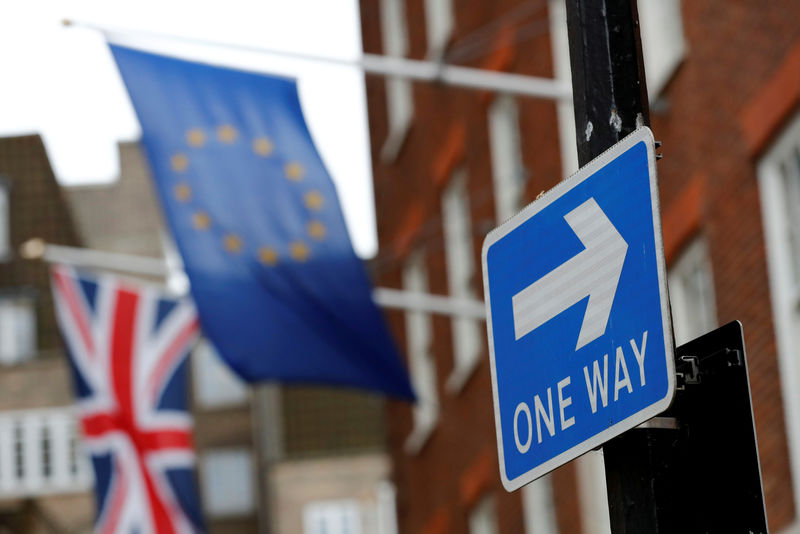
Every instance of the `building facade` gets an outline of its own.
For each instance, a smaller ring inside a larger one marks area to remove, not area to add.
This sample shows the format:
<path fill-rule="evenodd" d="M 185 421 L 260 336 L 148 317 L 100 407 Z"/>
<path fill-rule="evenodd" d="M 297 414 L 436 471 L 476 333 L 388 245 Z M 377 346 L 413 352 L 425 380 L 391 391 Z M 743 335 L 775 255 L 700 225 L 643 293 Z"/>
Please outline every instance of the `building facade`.
<path fill-rule="evenodd" d="M 658 168 L 665 250 L 676 340 L 678 345 L 733 319 L 744 325 L 768 519 L 772 532 L 800 532 L 800 315 L 797 308 L 800 252 L 800 30 L 793 22 L 800 14 L 800 5 L 788 3 L 658 0 L 638 0 L 653 133 L 664 144 Z M 479 250 L 487 232 L 577 169 L 572 101 L 546 101 L 391 78 L 366 77 L 380 253 L 373 266 L 379 285 L 474 299 L 483 297 Z M 387 409 L 393 476 L 396 483 L 401 533 L 606 533 L 609 528 L 601 453 L 590 453 L 512 494 L 501 487 L 497 459 L 485 325 L 473 319 L 391 311 L 388 318 L 404 349 L 420 401 L 415 407 L 392 402 Z M 470 5 L 454 0 L 362 0 L 360 4 L 364 52 L 436 61 L 571 82 L 564 2 L 508 0 Z"/>
<path fill-rule="evenodd" d="M 340 532 L 394 534 L 393 491 L 389 479 L 389 462 L 385 450 L 382 400 L 377 396 L 339 389 L 301 386 L 282 387 L 272 384 L 246 385 L 229 370 L 209 341 L 201 340 L 191 355 L 191 398 L 200 490 L 203 511 L 211 534 L 299 533 L 316 534 Z M 188 289 L 179 258 L 164 226 L 146 160 L 138 142 L 120 144 L 120 179 L 107 184 L 68 187 L 64 189 L 84 246 L 96 250 L 164 259 L 173 272 L 164 279 L 147 280 L 183 295 Z"/>
<path fill-rule="evenodd" d="M 36 236 L 51 243 L 74 246 L 80 243 L 66 203 L 51 170 L 43 144 L 37 135 L 0 139 L 0 292 L 0 533 L 91 532 L 94 513 L 91 468 L 80 447 L 78 427 L 66 357 L 62 351 L 53 308 L 47 264 L 22 259 L 17 252 L 21 244 Z"/>

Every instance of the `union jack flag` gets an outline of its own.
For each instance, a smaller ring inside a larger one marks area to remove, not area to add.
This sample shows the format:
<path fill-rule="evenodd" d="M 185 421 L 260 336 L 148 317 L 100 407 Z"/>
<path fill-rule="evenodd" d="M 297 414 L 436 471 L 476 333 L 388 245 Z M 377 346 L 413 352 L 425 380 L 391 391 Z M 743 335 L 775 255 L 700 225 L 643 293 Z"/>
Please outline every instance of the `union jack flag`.
<path fill-rule="evenodd" d="M 97 503 L 96 534 L 184 534 L 204 531 L 195 481 L 191 417 L 187 409 L 186 355 L 198 335 L 198 321 L 191 301 L 167 299 L 154 289 L 137 287 L 109 276 L 86 277 L 67 266 L 54 266 L 51 271 L 56 312 L 71 364 L 85 446 L 92 457 Z"/>

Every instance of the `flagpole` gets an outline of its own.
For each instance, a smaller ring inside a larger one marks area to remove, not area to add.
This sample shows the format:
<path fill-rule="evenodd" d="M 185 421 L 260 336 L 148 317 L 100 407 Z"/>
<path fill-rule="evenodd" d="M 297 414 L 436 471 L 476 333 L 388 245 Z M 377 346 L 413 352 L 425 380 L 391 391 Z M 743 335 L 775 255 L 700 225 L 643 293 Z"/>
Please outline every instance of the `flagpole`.
<path fill-rule="evenodd" d="M 459 66 L 438 62 L 364 53 L 360 60 L 354 60 L 242 45 L 216 42 L 197 38 L 146 31 L 130 30 L 98 25 L 81 21 L 64 20 L 63 25 L 90 29 L 101 32 L 110 40 L 114 40 L 112 36 L 161 39 L 203 46 L 221 47 L 246 52 L 253 52 L 278 56 L 300 60 L 359 68 L 366 74 L 440 84 L 468 89 L 489 91 L 549 100 L 571 102 L 572 94 L 570 85 L 554 79 Z"/>
<path fill-rule="evenodd" d="M 168 277 L 175 274 L 175 269 L 171 269 L 163 259 L 129 254 L 103 251 L 85 248 L 50 244 L 37 237 L 23 243 L 20 247 L 20 254 L 23 258 L 31 260 L 40 260 L 50 263 L 59 263 L 88 268 L 117 271 L 142 276 Z M 485 303 L 478 299 L 459 298 L 425 293 L 413 292 L 391 288 L 374 288 L 372 295 L 373 299 L 378 306 L 388 309 L 425 312 L 440 315 L 464 317 L 480 320 L 485 320 Z"/>

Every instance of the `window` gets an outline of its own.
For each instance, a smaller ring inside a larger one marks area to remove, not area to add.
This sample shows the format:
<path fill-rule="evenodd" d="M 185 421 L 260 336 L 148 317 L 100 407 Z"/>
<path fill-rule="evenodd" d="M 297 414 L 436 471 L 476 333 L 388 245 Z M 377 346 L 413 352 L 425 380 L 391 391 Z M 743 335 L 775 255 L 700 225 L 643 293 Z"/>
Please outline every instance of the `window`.
<path fill-rule="evenodd" d="M 361 521 L 358 502 L 354 500 L 330 500 L 311 502 L 305 506 L 303 512 L 303 534 L 362 534 Z"/>
<path fill-rule="evenodd" d="M 41 472 L 42 477 L 46 480 L 50 478 L 53 474 L 52 467 L 52 443 L 50 435 L 50 429 L 48 425 L 43 425 L 40 430 Z"/>
<path fill-rule="evenodd" d="M 800 115 L 798 115 L 777 139 L 758 164 L 758 174 L 769 271 L 771 299 L 776 335 L 784 409 L 789 438 L 791 464 L 796 509 L 800 509 L 800 418 L 800 312 Z"/>
<path fill-rule="evenodd" d="M 431 351 L 432 331 L 431 319 L 428 313 L 415 310 L 405 312 L 406 340 L 412 383 L 418 398 L 413 408 L 414 427 L 406 442 L 406 451 L 413 453 L 420 451 L 437 422 L 439 411 L 435 362 Z M 411 255 L 404 269 L 403 276 L 403 286 L 406 291 L 417 293 L 428 293 L 427 271 L 424 253 L 420 251 Z"/>
<path fill-rule="evenodd" d="M 414 110 L 413 93 L 413 87 L 410 80 L 398 77 L 387 77 L 386 81 L 388 125 L 389 129 L 388 137 L 382 149 L 382 157 L 386 160 L 391 160 L 395 158 L 403 142 L 412 119 Z M 404 57 L 408 52 L 408 42 L 404 0 L 381 0 L 381 21 L 384 55 L 394 57 Z"/>
<path fill-rule="evenodd" d="M 396 491 L 394 486 L 389 480 L 384 480 L 379 483 L 376 490 L 376 512 L 377 534 L 398 534 L 397 518 L 396 511 Z"/>
<path fill-rule="evenodd" d="M 243 448 L 239 449 L 215 450 L 206 452 L 202 458 L 202 490 L 205 509 L 211 517 L 226 517 L 248 515 L 253 512 L 255 505 L 255 499 L 252 456 L 249 450 Z"/>
<path fill-rule="evenodd" d="M 0 174 L 0 261 L 11 259 L 10 230 L 10 224 L 8 190 L 8 181 Z"/>
<path fill-rule="evenodd" d="M 0 363 L 7 364 L 18 363 L 30 359 L 36 351 L 36 321 L 34 300 L 31 296 L 21 295 L 0 297 Z"/>
<path fill-rule="evenodd" d="M 681 10 L 681 0 L 639 0 L 638 5 L 644 62 L 649 96 L 652 102 L 656 99 L 672 76 L 685 55 L 687 47 L 684 35 Z"/>
<path fill-rule="evenodd" d="M 246 402 L 248 398 L 248 389 L 242 380 L 235 375 L 227 365 L 223 363 L 213 345 L 207 339 L 202 339 L 198 344 L 193 353 L 194 391 L 195 398 L 199 405 L 205 408 L 217 408 L 235 405 L 240 405 Z"/>
<path fill-rule="evenodd" d="M 54 493 L 74 493 L 86 491 L 91 485 L 92 478 L 87 458 L 83 456 L 78 446 L 75 416 L 71 408 L 50 408 L 50 409 L 15 412 L 3 412 L 0 416 L 0 498 L 32 496 Z"/>
<path fill-rule="evenodd" d="M 678 346 L 710 331 L 717 326 L 716 313 L 711 266 L 705 239 L 699 236 L 689 244 L 669 270 L 668 281 L 675 339 Z"/>
<path fill-rule="evenodd" d="M 476 271 L 474 255 L 472 225 L 470 213 L 470 205 L 467 189 L 467 176 L 465 171 L 461 170 L 455 173 L 443 195 L 442 202 L 443 225 L 449 290 L 451 297 L 459 299 L 477 299 L 472 283 Z M 477 364 L 482 344 L 481 330 L 483 325 L 473 318 L 456 316 L 452 318 L 451 325 L 455 367 L 447 382 L 448 391 L 459 391 L 464 383 Z"/>
<path fill-rule="evenodd" d="M 14 451 L 13 455 L 14 461 L 14 475 L 17 481 L 23 481 L 25 477 L 25 435 L 23 421 L 17 421 L 13 426 L 13 435 Z"/>
<path fill-rule="evenodd" d="M 494 499 L 490 496 L 484 496 L 471 512 L 469 516 L 469 534 L 498 534 L 496 506 Z"/>
<path fill-rule="evenodd" d="M 558 532 L 554 511 L 555 505 L 553 499 L 551 476 L 547 475 L 530 483 L 523 488 L 521 493 L 526 534 L 554 534 Z"/>
<path fill-rule="evenodd" d="M 437 60 L 441 58 L 447 45 L 453 29 L 454 22 L 452 0 L 425 0 L 425 18 L 428 49 L 428 56 L 432 59 Z"/>
<path fill-rule="evenodd" d="M 516 100 L 507 94 L 496 97 L 489 110 L 489 137 L 494 189 L 495 206 L 497 222 L 501 223 L 519 211 L 524 193 L 525 179 L 525 171 L 523 166 L 518 117 L 518 110 Z"/>

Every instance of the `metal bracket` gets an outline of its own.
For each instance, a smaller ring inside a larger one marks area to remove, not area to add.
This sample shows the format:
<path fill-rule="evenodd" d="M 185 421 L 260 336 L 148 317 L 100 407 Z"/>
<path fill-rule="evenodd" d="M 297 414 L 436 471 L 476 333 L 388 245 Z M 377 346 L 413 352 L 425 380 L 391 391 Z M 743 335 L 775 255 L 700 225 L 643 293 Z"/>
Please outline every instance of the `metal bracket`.
<path fill-rule="evenodd" d="M 637 429 L 659 429 L 676 430 L 680 428 L 680 425 L 678 419 L 674 417 L 669 417 L 657 416 L 646 421 L 635 427 Z"/>
<path fill-rule="evenodd" d="M 699 366 L 699 358 L 696 356 L 681 356 L 680 360 L 689 363 L 691 368 L 689 373 L 677 372 L 676 373 L 677 382 L 676 387 L 677 390 L 684 390 L 686 385 L 695 385 L 701 383 L 701 380 Z"/>

